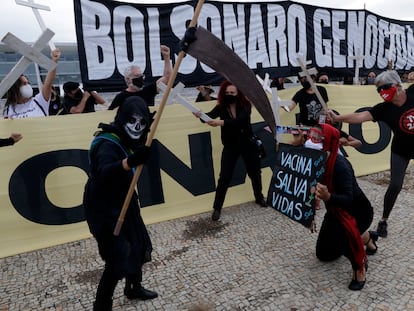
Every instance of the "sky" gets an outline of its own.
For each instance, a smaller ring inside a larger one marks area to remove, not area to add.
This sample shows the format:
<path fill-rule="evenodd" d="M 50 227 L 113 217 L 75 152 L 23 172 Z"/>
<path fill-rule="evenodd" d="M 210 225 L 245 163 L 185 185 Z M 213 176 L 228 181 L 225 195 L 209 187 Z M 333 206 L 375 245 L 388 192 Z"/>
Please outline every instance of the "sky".
<path fill-rule="evenodd" d="M 344 0 L 295 0 L 294 2 L 303 3 L 316 6 L 343 9 L 364 9 L 364 3 L 366 9 L 381 16 L 398 20 L 414 21 L 414 9 L 413 0 Z M 31 8 L 16 4 L 15 0 L 2 0 L 2 6 L 0 12 L 0 37 L 2 38 L 9 32 L 26 42 L 32 42 L 36 41 L 42 32 L 41 29 Z M 51 11 L 41 10 L 39 12 L 46 27 L 52 30 L 55 34 L 51 41 L 58 43 L 67 42 L 76 42 L 76 38 L 73 7 L 73 0 L 32 0 L 34 3 L 49 7 Z M 134 1 L 124 1 L 131 3 L 161 3 L 182 2 L 171 0 L 139 0 Z M 249 2 L 247 1 L 239 0 L 238 2 Z M 26 2 L 30 0 L 22 0 Z"/>

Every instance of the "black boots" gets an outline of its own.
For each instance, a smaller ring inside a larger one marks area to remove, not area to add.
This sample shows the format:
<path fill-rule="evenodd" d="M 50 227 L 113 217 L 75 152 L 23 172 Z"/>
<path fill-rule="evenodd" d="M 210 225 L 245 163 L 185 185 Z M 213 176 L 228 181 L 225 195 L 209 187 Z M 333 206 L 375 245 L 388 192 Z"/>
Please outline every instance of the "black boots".
<path fill-rule="evenodd" d="M 262 197 L 261 199 L 257 199 L 256 198 L 255 203 L 262 207 L 266 207 L 268 206 L 264 198 Z"/>
<path fill-rule="evenodd" d="M 127 297 L 128 299 L 133 300 L 133 299 L 146 300 L 153 299 L 158 297 L 158 295 L 156 292 L 149 290 L 146 289 L 140 285 L 135 287 L 133 286 L 127 287 L 124 289 L 124 293 Z"/>
<path fill-rule="evenodd" d="M 221 212 L 222 211 L 218 209 L 214 209 L 212 216 L 212 220 L 214 221 L 218 221 L 220 217 Z"/>

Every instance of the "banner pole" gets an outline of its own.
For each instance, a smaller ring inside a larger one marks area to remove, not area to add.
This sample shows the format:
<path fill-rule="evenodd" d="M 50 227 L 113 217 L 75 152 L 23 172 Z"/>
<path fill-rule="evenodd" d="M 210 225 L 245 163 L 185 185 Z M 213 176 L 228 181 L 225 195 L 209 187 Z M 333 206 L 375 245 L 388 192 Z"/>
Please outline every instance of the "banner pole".
<path fill-rule="evenodd" d="M 179 53 L 174 66 L 173 71 L 169 79 L 158 109 L 153 122 L 145 145 L 147 146 L 151 146 L 152 141 L 166 103 L 176 77 L 178 73 L 178 70 L 185 55 L 185 52 L 181 50 Z M 137 183 L 141 174 L 143 167 L 143 163 L 137 167 L 129 188 L 121 211 L 116 225 L 113 234 L 116 236 L 118 236 L 122 227 L 126 213 Z M 193 17 L 188 27 L 195 27 L 204 2 L 204 0 L 199 0 L 195 9 Z"/>

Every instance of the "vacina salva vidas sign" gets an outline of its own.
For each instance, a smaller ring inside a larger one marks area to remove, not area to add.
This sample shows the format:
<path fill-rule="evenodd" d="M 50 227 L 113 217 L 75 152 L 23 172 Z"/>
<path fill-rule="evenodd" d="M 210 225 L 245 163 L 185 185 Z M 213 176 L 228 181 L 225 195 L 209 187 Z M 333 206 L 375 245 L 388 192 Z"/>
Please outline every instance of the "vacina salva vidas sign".
<path fill-rule="evenodd" d="M 296 146 L 287 144 L 280 144 L 268 193 L 267 203 L 275 209 L 291 219 L 300 223 L 308 228 L 311 226 L 315 213 L 315 198 L 316 184 L 321 181 L 325 170 L 324 166 L 327 156 L 326 152 L 311 149 L 300 146 Z"/>

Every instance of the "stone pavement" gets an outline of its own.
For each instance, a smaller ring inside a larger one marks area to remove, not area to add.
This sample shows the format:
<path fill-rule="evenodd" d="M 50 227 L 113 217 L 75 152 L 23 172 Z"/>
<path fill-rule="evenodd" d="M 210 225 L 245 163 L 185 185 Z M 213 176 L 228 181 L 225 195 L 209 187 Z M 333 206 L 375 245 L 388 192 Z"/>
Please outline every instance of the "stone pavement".
<path fill-rule="evenodd" d="M 369 258 L 369 266 L 365 288 L 359 292 L 351 292 L 347 287 L 351 279 L 352 270 L 349 262 L 344 257 L 332 263 L 322 263 L 317 260 L 314 252 L 317 235 L 270 208 L 260 208 L 252 202 L 223 209 L 220 222 L 210 222 L 210 212 L 147 226 L 154 244 L 153 261 L 144 267 L 144 285 L 158 292 L 160 297 L 151 301 L 129 301 L 123 294 L 123 280 L 117 287 L 114 298 L 114 310 L 197 310 L 228 310 L 382 310 L 414 310 L 414 247 L 413 228 L 414 219 L 413 206 L 414 195 L 412 188 L 402 190 L 389 222 L 389 237 L 378 241 L 379 252 Z M 103 267 L 93 238 L 1 259 L 0 310 L 91 310 L 97 285 Z M 381 214 L 386 183 L 378 184 L 360 177 L 360 184 L 375 207 L 374 228 Z M 322 207 L 317 216 L 319 226 L 325 211 Z"/>

